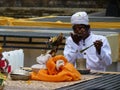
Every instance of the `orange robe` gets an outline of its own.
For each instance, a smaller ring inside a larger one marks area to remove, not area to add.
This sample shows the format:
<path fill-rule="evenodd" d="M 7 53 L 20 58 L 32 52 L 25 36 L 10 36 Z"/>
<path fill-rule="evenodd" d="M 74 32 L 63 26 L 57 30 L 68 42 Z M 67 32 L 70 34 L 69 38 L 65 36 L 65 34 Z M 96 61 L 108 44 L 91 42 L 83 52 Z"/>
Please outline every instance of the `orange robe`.
<path fill-rule="evenodd" d="M 39 73 L 33 72 L 31 74 L 31 79 L 36 80 L 49 81 L 53 82 L 68 81 L 80 80 L 81 78 L 81 74 L 76 70 L 72 64 L 68 62 L 66 58 L 62 55 L 58 55 L 54 57 L 52 57 L 48 60 L 46 64 L 47 68 L 48 69 L 41 69 L 37 72 Z M 63 60 L 64 62 L 64 66 L 61 66 L 59 70 L 56 69 L 56 61 L 58 60 Z"/>

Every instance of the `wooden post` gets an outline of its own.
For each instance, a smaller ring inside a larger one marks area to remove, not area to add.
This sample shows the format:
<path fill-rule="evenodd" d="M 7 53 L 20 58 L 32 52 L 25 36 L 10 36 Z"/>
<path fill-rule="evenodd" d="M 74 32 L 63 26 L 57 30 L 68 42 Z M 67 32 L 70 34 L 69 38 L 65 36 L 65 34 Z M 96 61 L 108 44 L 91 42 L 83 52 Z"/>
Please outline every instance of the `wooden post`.
<path fill-rule="evenodd" d="M 120 62 L 120 33 L 119 34 L 118 40 L 119 38 L 118 43 L 119 41 L 119 53 L 118 56 L 119 54 L 118 58 L 118 62 Z"/>

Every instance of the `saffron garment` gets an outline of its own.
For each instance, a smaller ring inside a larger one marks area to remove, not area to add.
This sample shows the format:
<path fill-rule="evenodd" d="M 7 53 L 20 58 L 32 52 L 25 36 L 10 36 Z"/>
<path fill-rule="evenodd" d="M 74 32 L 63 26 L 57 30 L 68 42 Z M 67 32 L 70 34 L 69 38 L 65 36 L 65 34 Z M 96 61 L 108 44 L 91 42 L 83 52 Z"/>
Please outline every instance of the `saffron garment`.
<path fill-rule="evenodd" d="M 37 72 L 32 72 L 31 75 L 31 79 L 34 80 L 40 80 L 45 81 L 56 82 L 65 81 L 69 81 L 80 80 L 81 78 L 81 74 L 74 68 L 73 64 L 69 63 L 66 58 L 62 55 L 58 55 L 54 57 L 52 57 L 47 61 L 46 65 L 47 69 L 41 69 L 36 73 Z M 58 71 L 56 67 L 56 62 L 59 60 L 63 60 L 64 61 L 64 65 L 62 65 L 59 69 Z"/>
<path fill-rule="evenodd" d="M 72 39 L 73 38 L 69 37 L 66 40 L 66 44 L 64 50 L 64 55 L 69 61 L 69 62 L 73 63 L 74 66 L 76 66 L 76 59 L 83 58 L 87 59 L 86 60 L 87 65 L 86 63 L 86 65 L 88 69 L 94 70 L 105 71 L 107 66 L 111 64 L 112 63 L 111 54 L 111 50 L 110 46 L 106 37 L 100 35 L 96 35 L 92 33 L 90 33 L 90 36 L 83 41 L 82 39 L 79 43 L 79 45 L 75 44 Z M 100 56 L 97 52 L 95 47 L 94 46 L 94 45 L 82 53 L 80 53 L 80 50 L 82 50 L 87 47 L 93 44 L 93 42 L 97 41 L 95 40 L 102 40 L 103 44 L 102 48 L 101 46 L 101 51 Z"/>

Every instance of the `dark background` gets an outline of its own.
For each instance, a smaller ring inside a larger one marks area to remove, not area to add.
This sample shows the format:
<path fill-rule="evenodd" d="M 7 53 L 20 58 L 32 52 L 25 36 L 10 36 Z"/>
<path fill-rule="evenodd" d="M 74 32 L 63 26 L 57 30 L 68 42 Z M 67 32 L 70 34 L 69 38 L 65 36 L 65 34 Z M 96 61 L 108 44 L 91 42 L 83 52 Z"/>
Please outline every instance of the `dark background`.
<path fill-rule="evenodd" d="M 25 17 L 40 16 L 44 16 L 46 12 L 47 14 L 45 15 L 52 15 L 54 14 L 63 16 L 62 15 L 66 16 L 64 15 L 72 15 L 70 14 L 75 13 L 71 11 L 75 10 L 75 12 L 79 10 L 85 10 L 89 13 L 97 12 L 105 10 L 105 15 L 107 16 L 111 16 L 120 17 L 120 0 L 0 0 L 0 15 L 4 16 L 19 17 Z M 69 10 L 70 9 L 72 10 Z"/>

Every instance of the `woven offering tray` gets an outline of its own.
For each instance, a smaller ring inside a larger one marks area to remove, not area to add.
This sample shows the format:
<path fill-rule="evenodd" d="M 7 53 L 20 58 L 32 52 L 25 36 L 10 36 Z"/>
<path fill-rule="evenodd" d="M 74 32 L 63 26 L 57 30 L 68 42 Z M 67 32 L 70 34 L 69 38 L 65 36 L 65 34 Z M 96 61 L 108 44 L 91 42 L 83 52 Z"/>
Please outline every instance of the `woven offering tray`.
<path fill-rule="evenodd" d="M 111 74 L 113 78 L 117 79 L 117 80 L 114 80 L 118 82 L 116 82 L 117 83 L 120 81 L 118 81 L 119 78 L 119 74 L 120 74 L 119 72 L 100 72 L 92 71 L 91 69 L 90 74 L 81 75 L 81 80 L 76 81 L 60 82 L 49 82 L 41 81 L 29 80 L 25 81 L 21 80 L 11 80 L 9 77 L 6 81 L 6 84 L 4 86 L 4 90 L 53 90 L 67 86 L 70 87 L 74 88 L 73 87 L 77 90 L 81 90 L 82 89 L 76 89 L 76 85 L 79 85 L 81 82 L 81 87 L 87 87 L 88 86 L 89 88 L 89 85 L 93 85 L 93 86 L 97 85 L 95 83 L 96 80 L 100 80 L 100 76 L 102 78 L 101 82 L 103 81 L 104 84 L 105 80 L 107 80 L 107 83 L 111 78 Z M 101 83 L 97 83 L 98 86 L 102 84 Z M 69 90 L 67 89 L 60 89 L 63 90 Z M 110 86 L 109 85 L 108 82 L 106 85 Z M 82 83 L 85 83 L 85 86 L 83 86 L 84 84 Z M 82 90 L 87 90 L 88 89 L 84 89 Z M 106 78 L 104 81 L 104 77 Z M 116 83 L 114 82 L 113 80 L 112 82 L 114 83 Z M 114 89 L 110 89 L 110 90 L 114 90 Z M 102 90 L 104 89 L 99 89 L 101 90 Z M 115 89 L 115 90 L 119 90 L 117 89 Z M 90 83 L 92 82 L 93 84 Z M 118 85 L 119 85 L 119 84 L 115 84 Z M 68 89 L 71 90 L 73 89 Z M 98 89 L 94 89 L 97 90 L 98 90 Z M 86 85 L 87 82 L 87 86 Z M 117 75 L 117 78 L 116 77 Z"/>
<path fill-rule="evenodd" d="M 100 76 L 96 76 L 87 74 L 88 75 L 82 75 L 82 79 L 77 81 L 62 82 L 48 82 L 42 81 L 28 80 L 27 81 L 21 80 L 13 80 L 9 79 L 7 80 L 7 84 L 5 85 L 4 90 L 54 90 L 58 88 L 66 86 L 73 85 L 77 83 L 89 80 L 99 77 Z"/>

